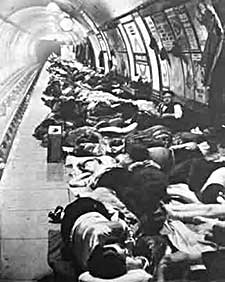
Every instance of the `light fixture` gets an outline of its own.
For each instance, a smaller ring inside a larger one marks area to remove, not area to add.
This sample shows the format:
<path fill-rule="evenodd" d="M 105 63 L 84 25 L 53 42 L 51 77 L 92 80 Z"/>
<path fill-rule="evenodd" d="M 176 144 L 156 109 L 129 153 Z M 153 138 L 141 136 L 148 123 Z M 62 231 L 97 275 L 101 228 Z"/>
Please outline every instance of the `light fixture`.
<path fill-rule="evenodd" d="M 54 2 L 50 2 L 46 7 L 47 11 L 55 13 L 57 13 L 61 11 L 58 5 Z"/>
<path fill-rule="evenodd" d="M 59 23 L 60 26 L 63 31 L 68 32 L 73 30 L 73 26 L 74 22 L 72 20 L 69 16 L 66 16 L 62 18 Z"/>

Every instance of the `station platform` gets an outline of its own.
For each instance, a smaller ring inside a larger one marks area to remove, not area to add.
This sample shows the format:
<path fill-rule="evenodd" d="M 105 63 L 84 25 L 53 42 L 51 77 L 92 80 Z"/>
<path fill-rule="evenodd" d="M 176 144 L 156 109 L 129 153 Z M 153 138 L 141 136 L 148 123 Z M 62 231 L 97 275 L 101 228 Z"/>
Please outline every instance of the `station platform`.
<path fill-rule="evenodd" d="M 29 104 L 17 133 L 0 183 L 0 242 L 1 265 L 0 281 L 14 282 L 21 281 L 35 281 L 52 272 L 47 263 L 48 237 L 49 224 L 48 221 L 48 211 L 53 210 L 58 204 L 63 206 L 69 202 L 69 194 L 67 188 L 63 164 L 47 164 L 47 149 L 40 146 L 40 142 L 35 139 L 32 135 L 34 129 L 45 117 L 49 112 L 48 108 L 44 106 L 41 100 L 41 93 L 46 87 L 49 77 L 45 69 L 43 69 L 35 87 Z"/>

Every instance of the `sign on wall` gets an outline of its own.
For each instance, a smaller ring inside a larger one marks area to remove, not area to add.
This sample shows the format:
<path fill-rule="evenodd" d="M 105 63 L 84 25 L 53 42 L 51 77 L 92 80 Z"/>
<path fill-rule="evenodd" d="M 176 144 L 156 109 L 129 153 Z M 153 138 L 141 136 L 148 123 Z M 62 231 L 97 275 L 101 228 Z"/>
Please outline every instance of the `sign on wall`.
<path fill-rule="evenodd" d="M 185 54 L 184 57 L 185 59 L 186 60 L 182 59 L 181 60 L 183 66 L 184 80 L 184 84 L 185 98 L 187 98 L 191 100 L 194 100 L 195 98 L 194 78 L 193 75 L 193 69 L 191 55 L 189 54 Z"/>
<path fill-rule="evenodd" d="M 167 51 L 170 51 L 172 49 L 175 39 L 173 33 L 169 24 L 164 14 L 162 13 L 158 13 L 153 15 L 152 14 L 152 19 L 160 36 L 163 45 Z"/>
<path fill-rule="evenodd" d="M 195 34 L 194 29 L 191 23 L 188 15 L 185 6 L 180 6 L 175 8 L 176 12 L 177 15 L 179 19 L 182 24 L 184 29 L 185 29 L 186 35 L 188 39 L 190 51 L 195 52 L 200 52 L 200 51 L 197 39 Z"/>
<path fill-rule="evenodd" d="M 127 34 L 131 44 L 132 49 L 134 53 L 144 53 L 146 52 L 144 46 L 143 42 L 140 35 L 134 22 L 131 22 L 123 24 L 125 30 Z"/>
<path fill-rule="evenodd" d="M 136 62 L 135 67 L 136 65 L 136 70 L 137 76 L 141 76 L 140 77 L 149 79 L 149 77 L 151 77 L 149 66 L 147 62 Z"/>
<path fill-rule="evenodd" d="M 176 44 L 177 42 L 181 48 L 181 51 L 184 52 L 189 52 L 189 47 L 187 39 L 185 35 L 183 27 L 179 20 L 179 18 L 177 17 L 175 9 L 171 8 L 166 10 L 165 9 L 165 13 L 169 22 L 176 40 Z"/>
<path fill-rule="evenodd" d="M 195 93 L 195 100 L 202 103 L 206 104 L 208 103 L 207 88 L 204 84 L 205 74 L 205 68 L 201 66 L 200 61 L 195 58 L 197 57 L 192 55 L 192 59 L 194 71 L 194 76 L 193 74 L 194 79 Z"/>
<path fill-rule="evenodd" d="M 162 60 L 160 61 L 160 65 L 162 84 L 163 88 L 170 88 L 170 82 L 169 77 L 168 64 L 166 60 Z"/>
<path fill-rule="evenodd" d="M 97 34 L 97 38 L 101 47 L 102 51 L 105 51 L 106 53 L 107 49 L 106 44 L 105 43 L 101 35 L 102 34 Z"/>
<path fill-rule="evenodd" d="M 165 60 L 158 60 L 159 68 L 160 69 L 162 86 L 164 89 L 170 87 L 169 79 L 168 66 L 168 62 Z M 149 16 L 148 16 L 144 18 L 145 22 L 147 25 L 150 31 L 152 36 L 156 42 L 157 46 L 158 46 L 158 50 L 161 50 L 163 46 L 161 39 L 153 21 L 151 17 Z"/>
<path fill-rule="evenodd" d="M 208 37 L 208 33 L 207 29 L 202 23 L 202 18 L 200 10 L 196 8 L 196 3 L 187 3 L 186 6 L 187 11 L 192 23 L 198 38 L 199 43 L 201 51 L 204 51 L 205 45 Z"/>
<path fill-rule="evenodd" d="M 161 39 L 155 26 L 155 25 L 150 16 L 148 16 L 144 18 L 145 21 L 154 39 L 155 39 L 158 46 L 159 50 L 161 50 L 163 46 L 162 43 Z"/>
<path fill-rule="evenodd" d="M 150 68 L 147 56 L 145 47 L 140 34 L 135 23 L 135 22 L 132 21 L 127 23 L 123 23 L 123 26 L 126 33 L 130 42 L 134 58 L 135 71 L 135 75 L 136 77 L 140 77 L 147 78 L 148 82 L 152 80 Z"/>

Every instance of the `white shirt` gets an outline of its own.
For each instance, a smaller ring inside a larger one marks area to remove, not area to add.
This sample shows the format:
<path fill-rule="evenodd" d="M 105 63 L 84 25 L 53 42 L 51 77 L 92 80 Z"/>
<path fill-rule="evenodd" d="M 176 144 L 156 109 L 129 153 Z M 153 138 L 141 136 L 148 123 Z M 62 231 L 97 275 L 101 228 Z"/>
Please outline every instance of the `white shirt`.
<path fill-rule="evenodd" d="M 174 104 L 174 113 L 175 119 L 180 119 L 182 117 L 183 113 L 182 108 L 180 104 Z M 167 105 L 163 105 L 162 109 L 162 113 L 165 113 L 166 109 L 168 108 Z"/>
<path fill-rule="evenodd" d="M 180 104 L 175 104 L 174 107 L 174 114 L 176 119 L 178 119 L 182 117 L 183 113 L 182 108 Z"/>

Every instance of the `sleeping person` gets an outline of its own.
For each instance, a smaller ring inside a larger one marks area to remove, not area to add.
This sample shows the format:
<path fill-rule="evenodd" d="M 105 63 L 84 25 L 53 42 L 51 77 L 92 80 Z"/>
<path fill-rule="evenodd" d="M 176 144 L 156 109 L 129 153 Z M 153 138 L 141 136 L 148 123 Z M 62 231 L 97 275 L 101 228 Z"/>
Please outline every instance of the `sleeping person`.
<path fill-rule="evenodd" d="M 124 220 L 119 218 L 115 219 L 115 216 L 112 220 L 108 211 L 102 203 L 93 199 L 88 197 L 79 198 L 68 205 L 65 209 L 61 227 L 61 232 L 63 240 L 66 246 L 70 248 L 73 257 L 81 272 L 88 271 L 94 277 L 109 279 L 116 278 L 126 274 L 129 270 L 138 269 L 143 269 L 147 267 L 148 263 L 147 259 L 143 257 L 133 257 L 132 252 L 132 243 L 135 240 L 132 237 L 128 226 Z"/>

